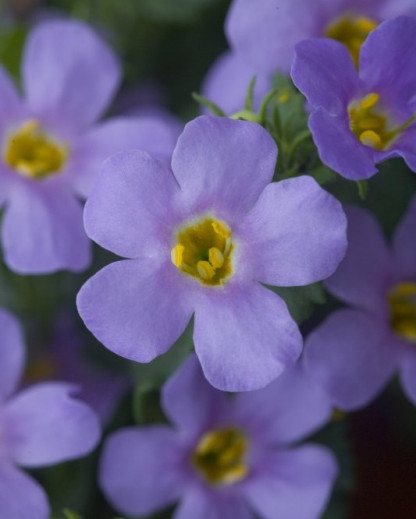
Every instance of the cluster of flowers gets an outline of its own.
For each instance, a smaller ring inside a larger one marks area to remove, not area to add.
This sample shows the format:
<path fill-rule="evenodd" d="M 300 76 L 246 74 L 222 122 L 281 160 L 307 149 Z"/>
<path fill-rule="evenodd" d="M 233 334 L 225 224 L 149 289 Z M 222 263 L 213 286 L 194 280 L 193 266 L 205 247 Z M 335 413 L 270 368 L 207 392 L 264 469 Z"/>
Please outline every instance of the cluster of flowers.
<path fill-rule="evenodd" d="M 5 72 L 0 70 L 0 201 L 4 207 L 1 238 L 6 265 L 18 274 L 46 274 L 62 269 L 79 272 L 91 265 L 91 240 L 122 258 L 103 268 L 86 282 L 77 296 L 77 309 L 88 330 L 114 354 L 145 364 L 168 351 L 192 320 L 195 351 L 169 379 L 161 390 L 162 407 L 172 426 L 131 427 L 111 434 L 104 445 L 99 470 L 100 487 L 115 508 L 126 515 L 146 515 L 178 501 L 175 519 L 251 519 L 254 513 L 265 519 L 317 519 L 323 512 L 338 473 L 336 460 L 328 449 L 313 444 L 291 446 L 329 422 L 334 408 L 349 411 L 369 404 L 398 369 L 406 395 L 416 404 L 416 197 L 407 208 L 389 248 L 373 216 L 367 210 L 343 206 L 308 174 L 273 182 L 278 150 L 270 133 L 257 122 L 205 115 L 188 123 L 178 137 L 177 126 L 158 116 L 119 117 L 97 122 L 110 103 L 120 81 L 120 67 L 112 51 L 89 27 L 77 21 L 48 21 L 31 30 L 23 56 L 21 97 Z M 232 48 L 211 70 L 205 84 L 205 95 L 232 113 L 241 108 L 247 83 L 256 74 L 255 106 L 270 88 L 274 72 L 290 73 L 295 86 L 306 96 L 310 129 L 322 162 L 348 180 L 363 181 L 378 172 L 374 165 L 392 157 L 401 157 L 416 171 L 416 19 L 398 14 L 414 15 L 413 3 L 405 0 L 340 1 L 246 0 L 234 0 L 225 25 Z M 96 446 L 106 412 L 100 408 L 100 377 L 92 379 L 77 400 L 78 385 L 45 381 L 9 398 L 22 374 L 24 355 L 22 335 L 15 318 L 3 310 L 0 314 L 0 516 L 9 519 L 48 519 L 47 497 L 39 484 L 16 468 L 49 465 L 86 454 Z M 354 308 L 337 310 L 322 323 L 304 340 L 283 299 L 269 287 L 303 287 L 324 280 L 327 291 Z M 114 403 L 127 384 L 113 379 Z M 64 362 L 61 379 L 75 380 L 65 373 L 72 361 Z"/>

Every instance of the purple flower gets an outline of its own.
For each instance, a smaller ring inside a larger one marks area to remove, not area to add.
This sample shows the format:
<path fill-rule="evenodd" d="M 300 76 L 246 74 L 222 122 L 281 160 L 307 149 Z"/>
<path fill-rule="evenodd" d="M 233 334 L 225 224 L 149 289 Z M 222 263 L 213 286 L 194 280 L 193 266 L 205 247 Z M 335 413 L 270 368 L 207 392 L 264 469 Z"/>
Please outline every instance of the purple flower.
<path fill-rule="evenodd" d="M 324 323 L 309 336 L 305 345 L 306 364 L 310 372 L 328 393 L 331 397 L 335 406 L 345 410 L 355 409 L 365 405 L 376 396 L 394 373 L 399 370 L 402 385 L 408 397 L 416 404 L 416 243 L 415 239 L 416 217 L 416 196 L 393 236 L 392 247 L 388 247 L 375 219 L 364 210 L 352 207 L 347 210 L 349 247 L 345 258 L 336 272 L 326 283 L 328 290 L 346 303 L 352 305 L 352 309 L 342 309 L 330 315 Z"/>
<path fill-rule="evenodd" d="M 38 384 L 13 395 L 22 373 L 24 362 L 24 348 L 21 330 L 15 319 L 5 311 L 0 311 L 1 344 L 0 349 L 0 504 L 1 516 L 8 519 L 47 519 L 49 515 L 49 507 L 47 497 L 41 486 L 17 467 L 35 468 L 54 464 L 82 456 L 91 451 L 99 440 L 100 430 L 96 416 L 87 405 L 72 398 L 72 394 L 77 390 L 75 386 L 58 382 Z"/>
<path fill-rule="evenodd" d="M 173 427 L 159 425 L 127 428 L 111 435 L 104 448 L 100 466 L 100 486 L 115 508 L 128 515 L 146 515 L 180 500 L 174 515 L 174 519 L 252 519 L 254 513 L 265 519 L 317 519 L 323 511 L 337 474 L 337 466 L 332 454 L 324 448 L 316 445 L 291 446 L 325 423 L 332 412 L 326 397 L 305 375 L 300 364 L 288 371 L 264 390 L 236 395 L 234 399 L 216 390 L 206 383 L 196 359 L 191 356 L 162 389 L 162 405 Z"/>
<path fill-rule="evenodd" d="M 0 204 L 5 206 L 2 234 L 2 241 L 6 262 L 11 269 L 20 273 L 45 273 L 60 269 L 83 270 L 90 263 L 90 244 L 84 232 L 82 221 L 82 206 L 78 199 L 87 197 L 94 182 L 98 167 L 105 158 L 116 151 L 138 147 L 166 156 L 172 149 L 172 137 L 164 124 L 151 118 L 135 119 L 117 118 L 100 125 L 95 124 L 108 106 L 120 81 L 119 64 L 110 49 L 83 23 L 72 21 L 54 21 L 41 24 L 30 33 L 23 57 L 22 72 L 24 100 L 20 98 L 4 70 L 0 69 Z"/>
<path fill-rule="evenodd" d="M 78 295 L 78 310 L 86 325 L 107 348 L 124 357 L 140 362 L 148 362 L 166 351 L 182 333 L 193 315 L 195 348 L 207 379 L 219 389 L 236 391 L 256 389 L 266 385 L 297 359 L 301 351 L 302 338 L 282 299 L 259 283 L 284 286 L 309 284 L 331 275 L 344 254 L 346 246 L 345 217 L 340 204 L 308 176 L 271 184 L 277 153 L 276 145 L 268 133 L 255 123 L 203 116 L 187 124 L 174 151 L 171 170 L 145 153 L 136 151 L 116 155 L 105 163 L 100 179 L 86 205 L 84 221 L 88 235 L 102 246 L 129 259 L 108 265 L 85 284 Z"/>
<path fill-rule="evenodd" d="M 416 127 L 415 123 L 416 69 L 416 19 L 402 17 L 384 23 L 371 33 L 361 49 L 359 72 L 355 70 L 353 63 L 344 46 L 334 41 L 322 39 L 302 41 L 296 48 L 296 56 L 292 70 L 292 78 L 297 87 L 303 92 L 314 109 L 309 120 L 309 126 L 323 162 L 346 178 L 354 180 L 366 179 L 377 172 L 376 164 L 392 157 L 403 157 L 412 170 L 416 170 Z"/>
<path fill-rule="evenodd" d="M 295 45 L 304 39 L 322 37 L 329 37 L 337 40 L 346 45 L 354 59 L 357 61 L 360 47 L 370 32 L 382 21 L 403 14 L 416 15 L 416 8 L 414 0 L 242 0 L 233 0 L 226 22 L 226 31 L 231 47 L 255 70 L 268 76 L 278 71 L 288 73 L 293 59 Z"/>
<path fill-rule="evenodd" d="M 259 75 L 242 60 L 239 56 L 232 52 L 228 51 L 221 55 L 214 63 L 205 78 L 202 88 L 203 95 L 215 103 L 228 114 L 232 114 L 243 109 L 246 95 L 249 84 L 253 77 L 256 76 L 256 82 L 253 94 L 253 99 L 254 109 L 259 109 L 261 100 L 271 88 L 271 82 L 266 76 Z"/>

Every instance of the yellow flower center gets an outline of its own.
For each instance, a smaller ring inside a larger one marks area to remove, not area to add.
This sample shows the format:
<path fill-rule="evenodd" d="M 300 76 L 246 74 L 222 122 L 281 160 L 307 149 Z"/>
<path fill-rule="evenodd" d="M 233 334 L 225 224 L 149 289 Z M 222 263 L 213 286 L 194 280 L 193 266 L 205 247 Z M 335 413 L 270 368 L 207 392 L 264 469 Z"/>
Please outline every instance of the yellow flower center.
<path fill-rule="evenodd" d="M 390 292 L 388 296 L 388 299 L 390 307 L 391 325 L 394 331 L 403 338 L 409 341 L 416 343 L 416 283 L 407 282 L 396 285 Z"/>
<path fill-rule="evenodd" d="M 171 251 L 171 259 L 173 264 L 184 273 L 189 275 L 197 279 L 205 285 L 216 286 L 223 284 L 226 279 L 232 274 L 232 252 L 234 248 L 231 229 L 225 222 L 208 217 L 206 217 L 194 223 L 181 228 L 177 233 L 176 238 L 176 244 Z"/>
<path fill-rule="evenodd" d="M 356 136 L 362 144 L 377 150 L 386 150 L 400 134 L 415 122 L 416 118 L 416 114 L 403 124 L 395 126 L 394 122 L 387 115 L 380 102 L 380 98 L 379 94 L 375 92 L 371 92 L 362 98 L 351 102 L 348 107 L 350 129 Z"/>
<path fill-rule="evenodd" d="M 194 466 L 203 476 L 208 483 L 216 485 L 221 484 L 230 484 L 238 482 L 246 476 L 248 472 L 248 467 L 245 460 L 248 446 L 248 441 L 245 435 L 237 429 L 233 428 L 226 428 L 208 432 L 200 439 L 192 456 L 192 461 Z"/>
<path fill-rule="evenodd" d="M 340 42 L 346 46 L 350 53 L 356 67 L 358 67 L 360 49 L 370 32 L 371 32 L 378 26 L 377 22 L 369 18 L 362 16 L 344 15 L 329 24 L 325 31 L 325 35 Z"/>
<path fill-rule="evenodd" d="M 64 166 L 66 162 L 68 154 L 68 147 L 55 141 L 41 129 L 39 122 L 35 120 L 29 120 L 22 125 L 18 130 L 10 135 L 3 152 L 3 157 L 6 163 L 20 174 L 33 179 L 41 179 L 53 174 L 58 173 Z"/>

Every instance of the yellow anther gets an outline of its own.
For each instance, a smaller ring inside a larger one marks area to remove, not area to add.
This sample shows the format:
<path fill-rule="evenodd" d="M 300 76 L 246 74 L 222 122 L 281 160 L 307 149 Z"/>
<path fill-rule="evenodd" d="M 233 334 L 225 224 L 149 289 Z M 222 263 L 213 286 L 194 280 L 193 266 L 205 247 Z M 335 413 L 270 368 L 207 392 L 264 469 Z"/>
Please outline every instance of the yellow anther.
<path fill-rule="evenodd" d="M 215 271 L 212 265 L 207 261 L 199 261 L 197 264 L 197 270 L 200 277 L 204 280 L 211 280 L 215 275 Z"/>
<path fill-rule="evenodd" d="M 359 103 L 359 109 L 365 110 L 373 107 L 379 102 L 380 98 L 379 94 L 374 92 L 367 94 Z"/>
<path fill-rule="evenodd" d="M 231 229 L 223 222 L 217 220 L 212 222 L 212 226 L 215 232 L 216 233 L 220 236 L 226 239 L 231 237 Z"/>
<path fill-rule="evenodd" d="M 179 268 L 182 265 L 183 261 L 183 256 L 185 248 L 182 244 L 178 244 L 172 248 L 171 251 L 171 260 L 174 265 Z"/>
<path fill-rule="evenodd" d="M 382 140 L 379 134 L 378 135 L 375 131 L 369 130 L 365 130 L 367 131 L 362 132 L 359 137 L 360 142 L 365 145 L 371 147 L 375 149 L 382 149 Z"/>
<path fill-rule="evenodd" d="M 223 266 L 224 262 L 224 256 L 221 251 L 217 248 L 212 246 L 209 250 L 209 262 L 214 268 L 215 269 L 221 268 Z"/>
<path fill-rule="evenodd" d="M 388 296 L 388 299 L 390 307 L 391 323 L 393 330 L 399 335 L 405 339 L 412 342 L 416 342 L 416 283 L 407 282 L 396 285 L 390 292 Z"/>
<path fill-rule="evenodd" d="M 369 18 L 362 16 L 358 16 L 355 21 L 357 28 L 364 32 L 368 34 L 377 28 L 377 23 L 373 20 Z"/>

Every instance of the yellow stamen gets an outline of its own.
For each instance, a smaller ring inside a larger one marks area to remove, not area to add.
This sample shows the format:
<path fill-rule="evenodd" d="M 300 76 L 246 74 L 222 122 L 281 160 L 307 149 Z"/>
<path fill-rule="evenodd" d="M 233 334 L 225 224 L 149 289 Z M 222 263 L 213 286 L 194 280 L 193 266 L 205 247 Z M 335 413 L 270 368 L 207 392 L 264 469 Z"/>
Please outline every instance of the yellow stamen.
<path fill-rule="evenodd" d="M 209 281 L 207 280 L 212 280 L 215 275 L 215 271 L 212 265 L 207 261 L 199 261 L 197 264 L 197 270 L 200 277 L 204 280 Z"/>
<path fill-rule="evenodd" d="M 223 222 L 217 220 L 212 222 L 212 226 L 215 232 L 220 236 L 226 239 L 231 237 L 231 229 Z"/>
<path fill-rule="evenodd" d="M 3 152 L 3 158 L 7 165 L 22 175 L 34 179 L 41 179 L 58 172 L 63 168 L 66 162 L 68 154 L 68 147 L 53 140 L 50 136 L 43 132 L 39 122 L 35 120 L 28 120 L 14 133 L 10 135 Z"/>
<path fill-rule="evenodd" d="M 220 268 L 223 266 L 224 262 L 224 256 L 221 251 L 217 248 L 212 246 L 209 250 L 209 263 L 216 269 Z"/>
<path fill-rule="evenodd" d="M 360 142 L 365 145 L 371 147 L 375 149 L 382 149 L 382 140 L 380 136 L 376 132 L 371 130 L 367 130 L 367 131 L 362 132 L 359 137 Z"/>
<path fill-rule="evenodd" d="M 246 437 L 240 430 L 232 428 L 225 428 L 206 433 L 199 441 L 192 456 L 192 461 L 194 466 L 201 474 L 208 483 L 215 485 L 231 484 L 241 480 L 248 474 L 248 467 L 245 459 L 248 446 L 248 441 Z"/>
<path fill-rule="evenodd" d="M 174 265 L 179 268 L 182 265 L 183 261 L 183 256 L 185 248 L 182 244 L 178 244 L 172 248 L 171 253 L 171 260 Z"/>
<path fill-rule="evenodd" d="M 394 331 L 403 338 L 411 342 L 416 342 L 416 283 L 410 282 L 397 284 L 389 293 L 388 298 L 390 307 L 391 325 Z"/>
<path fill-rule="evenodd" d="M 365 110 L 369 109 L 373 107 L 379 102 L 380 98 L 379 94 L 374 92 L 367 94 L 359 103 L 359 109 L 364 110 Z"/>

